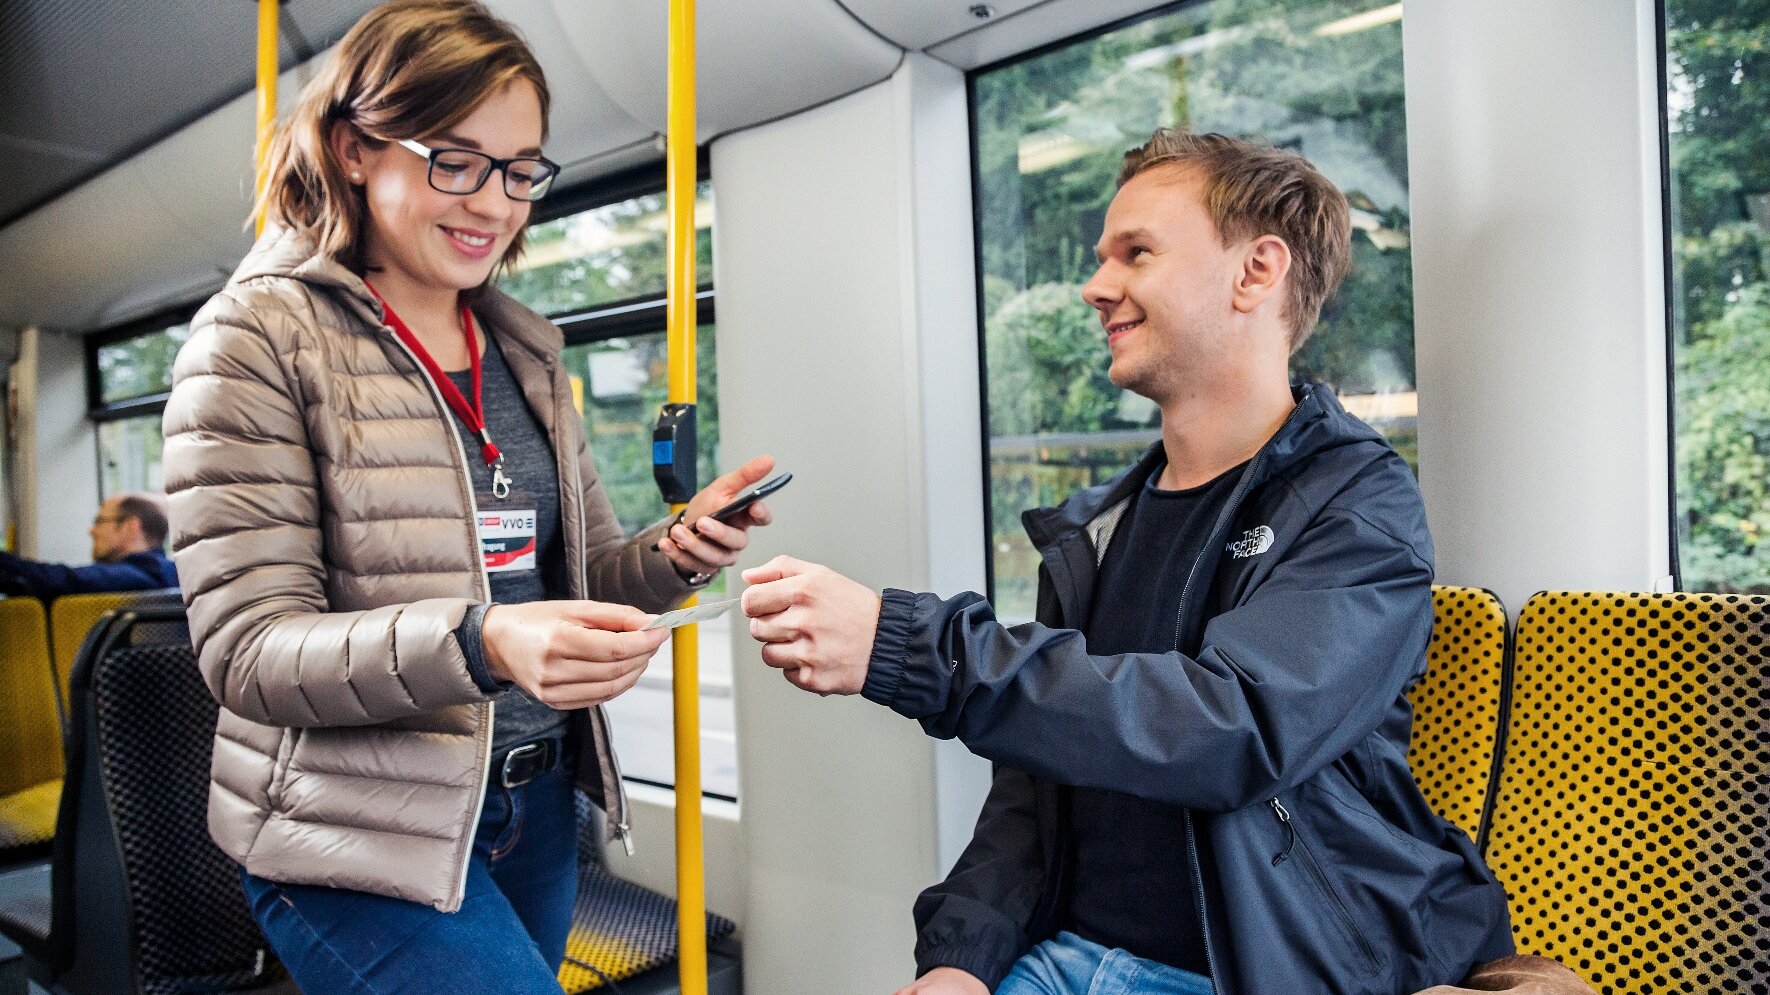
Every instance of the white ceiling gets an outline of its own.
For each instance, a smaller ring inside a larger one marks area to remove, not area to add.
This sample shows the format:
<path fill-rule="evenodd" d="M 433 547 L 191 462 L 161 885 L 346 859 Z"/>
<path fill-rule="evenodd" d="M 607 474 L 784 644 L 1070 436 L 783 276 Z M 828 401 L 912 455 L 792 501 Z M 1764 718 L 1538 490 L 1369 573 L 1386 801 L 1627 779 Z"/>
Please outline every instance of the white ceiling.
<path fill-rule="evenodd" d="M 0 89 L 0 121 L 31 121 L 30 140 L 46 147 L 74 144 L 82 122 L 49 112 L 48 98 L 15 97 L 72 87 L 87 104 L 101 108 L 154 86 L 167 62 L 183 67 L 192 50 L 205 46 L 218 67 L 206 73 L 209 86 L 151 93 L 160 128 L 173 121 L 177 129 L 0 227 L 0 323 L 85 334 L 206 293 L 222 282 L 250 243 L 243 227 L 249 204 L 253 119 L 251 43 L 231 6 L 251 9 L 249 0 L 172 0 L 131 21 L 140 38 L 70 30 L 91 18 L 75 8 L 134 9 L 96 0 L 6 0 L 0 20 L 0 53 L 30 60 L 35 90 Z M 877 83 L 894 73 L 906 50 L 922 50 L 968 70 L 1159 4 L 1159 0 L 990 0 L 987 18 L 972 11 L 978 0 L 708 0 L 698 6 L 698 136 L 699 142 L 812 107 Z M 490 7 L 522 29 L 546 70 L 554 98 L 548 154 L 566 165 L 565 179 L 574 184 L 659 158 L 657 138 L 666 128 L 666 9 L 663 0 L 488 0 Z M 363 0 L 286 0 L 290 14 L 305 10 L 324 42 L 368 3 Z M 104 73 L 57 67 L 52 49 L 83 37 L 105 44 L 94 56 Z M 286 108 L 316 63 L 285 70 L 279 89 Z M 0 152 L 16 154 L 6 135 L 0 128 Z M 213 57 L 232 46 L 232 59 Z"/>

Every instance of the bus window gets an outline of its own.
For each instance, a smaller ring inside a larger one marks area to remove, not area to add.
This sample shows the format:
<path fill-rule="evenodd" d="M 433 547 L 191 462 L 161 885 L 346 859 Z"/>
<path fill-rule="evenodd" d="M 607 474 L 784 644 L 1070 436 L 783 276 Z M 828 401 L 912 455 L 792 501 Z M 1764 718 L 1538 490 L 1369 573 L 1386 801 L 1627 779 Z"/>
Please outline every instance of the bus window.
<path fill-rule="evenodd" d="M 1770 21 L 1761 5 L 1749 8 L 1715 0 L 1668 0 L 1665 4 L 1667 149 L 1670 162 L 1670 260 L 1674 378 L 1675 513 L 1681 586 L 1688 591 L 1770 593 L 1770 287 L 1764 254 L 1770 243 L 1770 129 L 1764 122 L 1769 107 Z"/>
<path fill-rule="evenodd" d="M 1414 352 L 1400 4 L 1374 6 L 1366 0 L 1215 1 L 1193 4 L 977 73 L 972 79 L 987 408 L 993 601 L 1003 616 L 1023 620 L 1032 616 L 1037 559 L 1019 524 L 1019 513 L 1113 476 L 1159 436 L 1159 414 L 1151 402 L 1111 385 L 1096 316 L 1080 299 L 1124 150 L 1142 143 L 1158 125 L 1261 137 L 1306 156 L 1348 196 L 1354 225 L 1352 268 L 1313 335 L 1292 361 L 1294 376 L 1332 384 L 1349 410 L 1385 433 L 1410 463 L 1416 463 Z"/>

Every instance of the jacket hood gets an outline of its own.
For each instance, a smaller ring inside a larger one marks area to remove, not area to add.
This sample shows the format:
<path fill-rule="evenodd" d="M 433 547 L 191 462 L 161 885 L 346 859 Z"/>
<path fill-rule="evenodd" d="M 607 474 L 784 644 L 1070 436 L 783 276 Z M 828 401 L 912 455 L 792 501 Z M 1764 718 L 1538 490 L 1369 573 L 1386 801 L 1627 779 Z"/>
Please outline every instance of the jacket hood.
<path fill-rule="evenodd" d="M 267 225 L 264 233 L 252 247 L 229 280 L 231 286 L 266 277 L 296 280 L 321 290 L 373 328 L 380 329 L 385 323 L 385 309 L 363 278 L 332 257 L 321 254 L 307 230 Z M 557 355 L 564 346 L 563 335 L 551 321 L 545 320 L 494 288 L 489 288 L 472 307 L 481 320 L 501 333 L 500 344 L 521 346 L 543 360 Z"/>
<path fill-rule="evenodd" d="M 1246 484 L 1250 489 L 1332 449 L 1368 443 L 1389 446 L 1384 436 L 1345 410 L 1329 387 L 1318 382 L 1292 385 L 1295 408 L 1284 423 L 1252 459 L 1249 470 L 1254 476 Z M 1060 535 L 1084 529 L 1099 516 L 1128 498 L 1165 464 L 1165 452 L 1160 439 L 1149 446 L 1136 463 L 1107 482 L 1079 491 L 1057 507 L 1028 510 L 1021 519 L 1035 548 L 1044 548 Z"/>

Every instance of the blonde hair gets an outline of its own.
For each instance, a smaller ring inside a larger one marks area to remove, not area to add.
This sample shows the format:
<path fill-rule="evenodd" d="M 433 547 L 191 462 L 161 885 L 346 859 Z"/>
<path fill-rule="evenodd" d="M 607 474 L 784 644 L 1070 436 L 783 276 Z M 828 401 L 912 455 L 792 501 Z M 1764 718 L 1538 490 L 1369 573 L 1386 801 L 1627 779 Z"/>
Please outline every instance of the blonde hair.
<path fill-rule="evenodd" d="M 274 136 L 266 166 L 269 179 L 253 210 L 253 217 L 312 232 L 320 251 L 360 274 L 367 270 L 362 251 L 367 209 L 363 192 L 347 181 L 344 168 L 331 149 L 330 132 L 337 121 L 347 122 L 374 148 L 398 140 L 422 138 L 451 128 L 470 115 L 481 102 L 519 79 L 532 84 L 540 102 L 544 138 L 551 97 L 540 65 L 516 30 L 475 0 L 393 0 L 369 11 L 351 28 L 317 76 L 303 89 L 296 106 Z M 499 269 L 510 267 L 522 250 L 525 234 L 519 231 L 499 262 Z"/>
<path fill-rule="evenodd" d="M 1148 170 L 1170 166 L 1193 170 L 1203 180 L 1205 205 L 1225 245 L 1266 234 L 1281 238 L 1292 253 L 1288 295 L 1281 313 L 1291 324 L 1290 349 L 1294 355 L 1313 331 L 1325 302 L 1334 293 L 1350 266 L 1351 229 L 1348 203 L 1342 193 L 1302 156 L 1264 144 L 1214 133 L 1194 134 L 1162 127 L 1144 145 L 1126 152 L 1118 179 L 1119 187 Z"/>

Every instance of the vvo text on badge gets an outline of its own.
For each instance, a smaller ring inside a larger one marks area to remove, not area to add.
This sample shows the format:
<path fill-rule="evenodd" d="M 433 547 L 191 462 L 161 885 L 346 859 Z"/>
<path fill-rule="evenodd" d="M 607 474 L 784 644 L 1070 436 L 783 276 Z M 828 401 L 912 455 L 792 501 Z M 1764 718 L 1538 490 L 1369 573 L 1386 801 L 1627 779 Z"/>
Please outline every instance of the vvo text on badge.
<path fill-rule="evenodd" d="M 535 569 L 537 565 L 537 513 L 534 509 L 506 510 L 482 510 L 479 515 L 478 531 L 485 568 L 488 573 L 521 570 Z"/>

